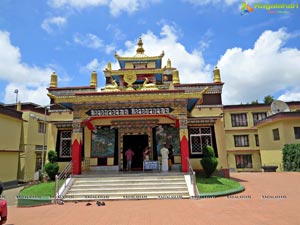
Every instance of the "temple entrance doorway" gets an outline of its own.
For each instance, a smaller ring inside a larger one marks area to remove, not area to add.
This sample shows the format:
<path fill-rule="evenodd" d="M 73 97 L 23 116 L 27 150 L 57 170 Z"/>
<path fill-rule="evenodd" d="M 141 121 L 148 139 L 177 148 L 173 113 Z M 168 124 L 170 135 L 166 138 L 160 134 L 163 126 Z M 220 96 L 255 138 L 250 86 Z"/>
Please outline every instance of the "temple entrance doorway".
<path fill-rule="evenodd" d="M 137 171 L 142 171 L 143 169 L 143 153 L 144 149 L 148 146 L 148 135 L 124 135 L 123 138 L 123 169 L 126 169 L 127 162 L 126 158 L 125 153 L 128 148 L 131 148 L 134 153 L 134 155 L 132 161 L 132 165 L 131 169 Z"/>

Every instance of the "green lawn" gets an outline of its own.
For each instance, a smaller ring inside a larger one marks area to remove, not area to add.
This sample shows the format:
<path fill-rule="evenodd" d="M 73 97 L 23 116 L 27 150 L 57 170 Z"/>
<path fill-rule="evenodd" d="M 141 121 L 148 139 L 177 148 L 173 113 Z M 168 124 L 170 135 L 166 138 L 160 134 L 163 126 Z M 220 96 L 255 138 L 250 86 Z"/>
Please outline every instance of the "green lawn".
<path fill-rule="evenodd" d="M 214 176 L 207 178 L 201 176 L 197 176 L 196 178 L 197 182 L 197 186 L 200 193 L 211 193 L 225 191 L 231 190 L 237 188 L 241 186 L 238 182 L 225 178 Z"/>
<path fill-rule="evenodd" d="M 46 183 L 42 183 L 30 186 L 23 189 L 19 194 L 19 196 L 39 197 L 45 197 L 49 196 L 52 197 L 54 196 L 55 182 L 50 182 Z"/>

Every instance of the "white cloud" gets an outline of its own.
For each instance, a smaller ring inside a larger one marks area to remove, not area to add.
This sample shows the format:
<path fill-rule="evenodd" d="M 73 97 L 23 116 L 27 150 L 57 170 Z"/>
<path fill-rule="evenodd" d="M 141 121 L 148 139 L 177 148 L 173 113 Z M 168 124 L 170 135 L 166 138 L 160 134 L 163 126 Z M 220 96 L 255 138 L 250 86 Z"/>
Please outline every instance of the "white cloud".
<path fill-rule="evenodd" d="M 107 0 L 49 0 L 48 2 L 50 6 L 57 8 L 66 7 L 66 6 L 69 7 L 80 9 L 96 6 L 107 5 L 109 1 Z"/>
<path fill-rule="evenodd" d="M 49 87 L 50 80 L 50 76 L 53 70 L 49 68 L 42 68 L 32 65 L 28 65 L 21 60 L 21 54 L 19 48 L 12 45 L 10 41 L 10 34 L 5 31 L 0 31 L 0 80 L 6 81 L 7 85 L 5 89 L 4 101 L 7 103 L 14 103 L 16 97 L 14 92 L 15 88 L 19 90 L 19 100 L 23 102 L 34 102 L 40 104 L 49 104 L 49 99 L 46 94 L 46 88 Z"/>
<path fill-rule="evenodd" d="M 218 65 L 221 71 L 221 78 L 225 83 L 223 91 L 223 104 L 234 104 L 250 102 L 256 99 L 262 100 L 266 95 L 278 95 L 278 93 L 282 93 L 281 98 L 293 100 L 290 98 L 299 96 L 299 88 L 300 78 L 299 74 L 300 68 L 300 51 L 295 48 L 284 48 L 285 43 L 289 38 L 293 38 L 293 35 L 287 33 L 285 29 L 280 29 L 277 31 L 270 31 L 270 30 L 263 32 L 254 45 L 253 49 L 248 49 L 244 50 L 237 47 L 230 49 L 228 49 L 218 62 Z"/>
<path fill-rule="evenodd" d="M 148 5 L 154 4 L 158 2 L 160 2 L 160 0 L 150 0 L 146 1 L 142 0 L 121 0 L 123 1 L 117 0 L 48 0 L 48 4 L 52 7 L 57 8 L 74 8 L 79 10 L 91 7 L 105 6 L 109 7 L 110 11 L 110 12 L 113 16 L 117 16 L 123 11 L 124 11 L 130 14 L 133 13 L 142 8 L 148 7 Z"/>
<path fill-rule="evenodd" d="M 43 21 L 41 26 L 42 28 L 43 29 L 49 33 L 52 33 L 54 31 L 53 26 L 60 28 L 64 26 L 65 26 L 66 22 L 67 24 L 67 19 L 63 17 L 50 17 L 52 18 L 48 18 Z"/>
<path fill-rule="evenodd" d="M 74 35 L 74 42 L 83 46 L 90 48 L 97 49 L 102 47 L 103 45 L 103 41 L 96 36 L 97 35 L 92 34 L 88 33 L 90 34 L 82 35 L 77 33 L 77 34 Z"/>
<path fill-rule="evenodd" d="M 88 74 L 92 72 L 93 71 L 101 72 L 102 74 L 102 70 L 103 71 L 105 67 L 105 63 L 103 62 L 99 62 L 98 59 L 94 58 L 94 59 L 90 61 L 87 65 L 81 67 L 80 70 L 81 73 Z"/>
<path fill-rule="evenodd" d="M 291 101 L 300 101 L 300 89 L 298 88 L 294 88 L 294 89 L 287 91 L 283 94 L 278 97 L 278 99 L 286 102 Z"/>
<path fill-rule="evenodd" d="M 222 4 L 231 5 L 237 2 L 242 2 L 239 0 L 224 0 L 226 1 L 222 0 L 184 0 L 182 1 L 187 2 L 194 5 L 203 5 L 214 4 L 212 5 Z"/>
<path fill-rule="evenodd" d="M 165 54 L 163 58 L 162 66 L 166 65 L 168 58 L 170 58 L 173 67 L 176 67 L 179 71 L 180 79 L 181 83 L 189 83 L 206 82 L 210 82 L 212 78 L 211 72 L 212 73 L 210 65 L 206 65 L 203 58 L 201 52 L 195 49 L 190 53 L 178 40 L 178 34 L 174 27 L 169 25 L 165 25 L 162 27 L 159 37 L 150 31 L 146 33 L 141 35 L 144 45 L 145 55 L 151 56 L 160 55 L 164 50 Z M 132 56 L 136 54 L 137 44 L 137 39 L 135 42 L 127 41 L 125 44 L 127 48 L 125 51 L 121 50 L 117 51 L 118 55 L 123 56 Z M 114 69 L 118 69 L 119 67 L 118 63 L 114 63 L 113 66 Z"/>

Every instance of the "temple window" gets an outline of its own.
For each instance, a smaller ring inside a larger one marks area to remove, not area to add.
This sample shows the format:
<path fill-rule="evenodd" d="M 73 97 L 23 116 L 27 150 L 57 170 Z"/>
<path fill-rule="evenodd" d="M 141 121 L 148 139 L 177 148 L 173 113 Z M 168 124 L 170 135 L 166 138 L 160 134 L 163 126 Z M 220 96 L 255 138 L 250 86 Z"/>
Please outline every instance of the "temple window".
<path fill-rule="evenodd" d="M 60 136 L 60 140 L 59 157 L 62 158 L 71 157 L 72 153 L 72 144 L 71 146 L 72 140 L 72 131 L 68 130 L 61 130 L 60 132 L 59 130 Z"/>
<path fill-rule="evenodd" d="M 212 146 L 212 134 L 211 127 L 191 127 L 189 128 L 190 140 L 190 144 L 191 154 L 202 154 L 203 152 L 203 148 L 208 145 Z"/>

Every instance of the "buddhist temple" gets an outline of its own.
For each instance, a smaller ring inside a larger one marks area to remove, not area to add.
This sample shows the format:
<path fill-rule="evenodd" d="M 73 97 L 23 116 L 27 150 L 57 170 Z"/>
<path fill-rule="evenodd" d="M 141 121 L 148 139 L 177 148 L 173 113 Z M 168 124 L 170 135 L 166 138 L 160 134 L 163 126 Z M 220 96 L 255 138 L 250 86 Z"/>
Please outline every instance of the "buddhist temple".
<path fill-rule="evenodd" d="M 132 170 L 143 171 L 143 152 L 146 147 L 150 147 L 150 161 L 160 161 L 160 150 L 164 144 L 173 148 L 174 161 L 171 169 L 185 172 L 189 170 L 188 158 L 194 169 L 201 169 L 200 160 L 203 156 L 203 146 L 212 145 L 219 160 L 218 169 L 227 169 L 222 108 L 222 83 L 219 68 L 214 69 L 211 83 L 203 83 L 181 84 L 180 77 L 184 77 L 177 68 L 172 65 L 171 59 L 168 59 L 166 65 L 162 65 L 164 52 L 155 56 L 146 55 L 141 37 L 137 44 L 136 54 L 132 56 L 121 56 L 116 53 L 114 54 L 120 68 L 113 68 L 109 61 L 103 72 L 105 79 L 105 87 L 98 87 L 98 75 L 94 70 L 91 74 L 90 85 L 77 87 L 58 87 L 57 74 L 52 73 L 48 94 L 51 100 L 51 129 L 53 140 L 52 146 L 57 152 L 59 162 L 73 161 L 73 174 L 82 174 L 82 161 L 87 162 L 87 167 L 108 170 L 125 171 L 126 161 L 124 154 L 127 148 L 131 148 L 134 152 Z"/>

